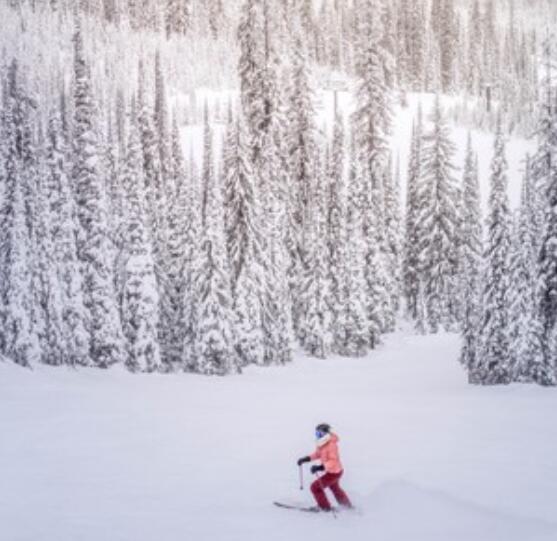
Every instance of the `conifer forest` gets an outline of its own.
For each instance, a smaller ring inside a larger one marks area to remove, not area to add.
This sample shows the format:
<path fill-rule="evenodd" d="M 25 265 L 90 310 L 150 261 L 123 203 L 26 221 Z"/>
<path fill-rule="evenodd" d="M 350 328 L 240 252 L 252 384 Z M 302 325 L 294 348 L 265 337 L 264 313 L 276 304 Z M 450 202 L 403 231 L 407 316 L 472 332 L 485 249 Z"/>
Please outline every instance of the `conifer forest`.
<path fill-rule="evenodd" d="M 555 386 L 557 376 L 557 3 L 541 0 L 33 0 L 1 0 L 0 43 L 0 358 L 23 366 L 126 367 L 130 372 L 224 375 L 239 373 L 251 365 L 285 365 L 300 351 L 311 357 L 373 357 L 387 336 L 403 325 L 419 334 L 456 333 L 461 336 L 460 360 L 470 383 L 490 385 L 518 382 Z M 411 111 L 411 137 L 401 141 L 391 136 L 398 111 Z M 515 137 L 529 142 L 517 169 L 509 167 L 507 143 Z M 464 161 L 457 159 L 454 123 L 468 129 Z M 521 177 L 517 205 L 510 202 L 510 178 Z M 474 138 L 478 131 L 494 135 L 488 148 Z M 479 154 L 489 157 L 489 174 L 478 167 Z"/>

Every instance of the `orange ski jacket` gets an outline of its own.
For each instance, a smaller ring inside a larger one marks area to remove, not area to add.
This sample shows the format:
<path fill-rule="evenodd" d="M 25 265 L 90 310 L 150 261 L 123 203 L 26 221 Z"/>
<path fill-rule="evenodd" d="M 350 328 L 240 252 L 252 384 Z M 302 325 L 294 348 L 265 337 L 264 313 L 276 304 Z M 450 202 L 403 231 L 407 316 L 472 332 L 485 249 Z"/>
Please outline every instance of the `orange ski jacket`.
<path fill-rule="evenodd" d="M 333 474 L 339 474 L 344 470 L 340 460 L 338 446 L 339 437 L 336 434 L 332 433 L 318 440 L 316 451 L 310 455 L 311 461 L 319 460 L 325 468 L 325 472 Z"/>

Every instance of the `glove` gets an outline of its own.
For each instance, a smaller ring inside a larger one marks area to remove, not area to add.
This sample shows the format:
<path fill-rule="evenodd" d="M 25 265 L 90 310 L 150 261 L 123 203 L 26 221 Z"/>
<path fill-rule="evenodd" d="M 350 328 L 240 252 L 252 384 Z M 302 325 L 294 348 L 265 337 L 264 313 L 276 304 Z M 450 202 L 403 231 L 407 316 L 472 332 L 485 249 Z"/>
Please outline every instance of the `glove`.
<path fill-rule="evenodd" d="M 314 474 L 319 473 L 317 472 L 325 471 L 325 467 L 322 465 L 313 465 L 311 468 L 311 473 Z"/>
<path fill-rule="evenodd" d="M 300 466 L 303 464 L 311 461 L 311 458 L 308 456 L 301 458 L 297 461 L 297 465 Z"/>

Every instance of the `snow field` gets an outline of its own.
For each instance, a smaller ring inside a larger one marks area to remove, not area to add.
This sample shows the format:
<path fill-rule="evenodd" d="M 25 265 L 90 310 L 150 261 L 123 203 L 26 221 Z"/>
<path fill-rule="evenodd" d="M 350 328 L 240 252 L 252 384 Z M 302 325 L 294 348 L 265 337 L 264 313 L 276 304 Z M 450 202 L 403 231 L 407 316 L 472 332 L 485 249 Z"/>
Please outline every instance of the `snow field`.
<path fill-rule="evenodd" d="M 534 386 L 483 388 L 469 386 L 457 361 L 459 338 L 449 335 L 426 337 L 398 333 L 370 358 L 319 361 L 300 356 L 293 365 L 283 368 L 249 368 L 243 376 L 219 379 L 187 375 L 131 375 L 119 367 L 110 371 L 37 368 L 32 374 L 11 364 L 0 363 L 0 480 L 0 539 L 8 541 L 139 541 L 166 540 L 219 541 L 376 539 L 381 541 L 432 540 L 516 541 L 557 539 L 557 428 L 547 417 L 557 406 L 556 392 Z M 273 508 L 272 500 L 311 503 L 309 472 L 305 471 L 306 491 L 299 492 L 296 459 L 312 450 L 314 424 L 327 420 L 338 430 L 346 472 L 343 485 L 361 512 L 314 516 Z"/>

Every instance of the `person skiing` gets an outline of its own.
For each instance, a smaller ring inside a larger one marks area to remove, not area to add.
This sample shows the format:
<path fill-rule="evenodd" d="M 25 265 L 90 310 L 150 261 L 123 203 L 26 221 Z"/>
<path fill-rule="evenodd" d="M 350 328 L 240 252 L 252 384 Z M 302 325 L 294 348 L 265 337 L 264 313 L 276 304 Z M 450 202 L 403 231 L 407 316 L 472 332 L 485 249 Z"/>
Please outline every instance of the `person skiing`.
<path fill-rule="evenodd" d="M 339 482 L 344 472 L 339 456 L 338 443 L 339 437 L 331 431 L 330 425 L 323 423 L 316 427 L 317 448 L 313 454 L 300 458 L 297 462 L 298 466 L 314 461 L 321 461 L 320 465 L 312 465 L 311 470 L 312 475 L 321 472 L 326 472 L 323 476 L 317 478 L 311 485 L 311 491 L 315 499 L 320 510 L 325 511 L 331 511 L 332 508 L 324 489 L 329 488 L 332 492 L 339 505 L 346 508 L 352 508 L 352 505 L 347 495 L 340 486 Z"/>

